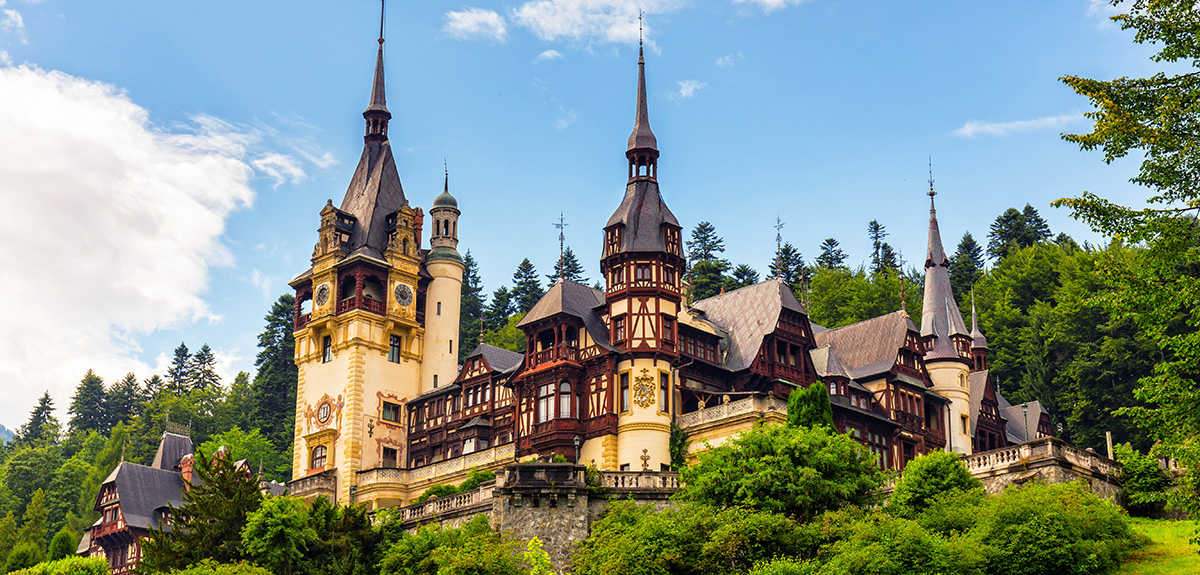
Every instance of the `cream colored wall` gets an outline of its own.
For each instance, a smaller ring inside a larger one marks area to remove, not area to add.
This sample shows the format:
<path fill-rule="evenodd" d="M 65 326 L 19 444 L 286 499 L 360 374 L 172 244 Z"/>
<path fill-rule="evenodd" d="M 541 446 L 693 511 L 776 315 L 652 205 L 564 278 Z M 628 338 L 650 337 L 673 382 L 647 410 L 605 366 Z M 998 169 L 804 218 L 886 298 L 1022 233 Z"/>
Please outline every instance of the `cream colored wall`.
<path fill-rule="evenodd" d="M 966 365 L 958 362 L 937 362 L 925 365 L 934 384 L 934 391 L 950 400 L 950 428 L 947 432 L 948 445 L 946 449 L 962 454 L 972 454 L 972 442 L 969 434 L 970 424 L 968 419 L 967 433 L 962 432 L 961 417 L 969 416 L 970 404 L 970 390 L 969 381 L 967 377 L 968 369 Z"/>
<path fill-rule="evenodd" d="M 618 430 L 616 446 L 618 470 L 621 465 L 629 465 L 629 470 L 636 471 L 643 469 L 643 449 L 649 457 L 648 466 L 650 470 L 658 471 L 661 464 L 670 464 L 669 443 L 670 415 L 659 410 L 659 373 L 671 374 L 668 361 L 639 358 L 618 363 L 618 373 L 628 372 L 630 383 L 630 411 L 621 412 L 618 417 Z M 644 368 L 651 379 L 651 403 L 644 407 L 636 402 L 636 381 Z M 620 390 L 618 386 L 616 407 L 620 409 Z M 616 381 L 619 387 L 619 374 Z"/>
<path fill-rule="evenodd" d="M 617 436 L 610 434 L 586 440 L 580 448 L 579 463 L 585 465 L 595 462 L 597 468 L 607 471 L 614 471 L 618 469 L 616 448 Z"/>
<path fill-rule="evenodd" d="M 450 260 L 434 260 L 426 264 L 426 269 L 433 278 L 426 291 L 425 332 L 423 346 L 423 357 L 420 384 L 421 394 L 433 390 L 433 375 L 438 375 L 439 386 L 449 385 L 457 377 L 461 291 L 462 278 L 464 267 L 461 263 Z M 442 314 L 436 313 L 440 301 Z M 455 347 L 450 351 L 451 340 Z"/>

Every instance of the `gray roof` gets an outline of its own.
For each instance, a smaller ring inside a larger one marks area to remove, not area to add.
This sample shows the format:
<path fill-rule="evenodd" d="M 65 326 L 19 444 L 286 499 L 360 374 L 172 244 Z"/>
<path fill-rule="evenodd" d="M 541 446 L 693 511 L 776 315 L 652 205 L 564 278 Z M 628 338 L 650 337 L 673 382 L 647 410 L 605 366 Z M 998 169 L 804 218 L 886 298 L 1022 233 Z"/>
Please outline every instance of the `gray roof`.
<path fill-rule="evenodd" d="M 491 428 L 490 420 L 485 417 L 474 417 L 465 424 L 458 429 L 464 429 L 472 427 L 484 427 Z"/>
<path fill-rule="evenodd" d="M 184 484 L 180 473 L 122 461 L 102 484 L 115 483 L 121 511 L 127 524 L 133 527 L 148 529 L 157 527 L 161 516 L 157 511 L 170 505 L 177 506 L 181 505 Z M 99 510 L 99 504 L 94 509 Z"/>
<path fill-rule="evenodd" d="M 1037 426 L 1042 413 L 1049 413 L 1039 401 L 1032 401 L 1021 404 L 1013 405 L 996 390 L 996 394 L 1001 417 L 1006 420 L 1006 435 L 1011 443 L 1021 443 L 1036 438 Z M 1024 406 L 1028 407 L 1028 418 L 1022 408 Z M 1026 428 L 1026 419 L 1029 424 Z"/>
<path fill-rule="evenodd" d="M 618 252 L 665 252 L 666 248 L 663 226 L 668 224 L 678 228 L 679 222 L 662 199 L 657 181 L 646 179 L 636 179 L 628 183 L 626 193 L 621 203 L 608 221 L 605 228 L 621 223 L 624 227 Z"/>
<path fill-rule="evenodd" d="M 647 149 L 657 150 L 656 138 L 649 125 L 645 77 L 645 63 L 643 50 L 639 45 L 639 76 L 637 98 L 637 109 L 634 129 L 628 140 L 628 150 Z"/>
<path fill-rule="evenodd" d="M 389 142 L 370 141 L 365 143 L 363 152 L 340 207 L 342 211 L 351 213 L 357 220 L 349 245 L 350 255 L 361 253 L 380 259 L 384 259 L 383 253 L 386 249 L 388 242 L 386 223 L 387 216 L 394 213 L 406 203 L 405 198 Z"/>
<path fill-rule="evenodd" d="M 860 379 L 889 371 L 895 363 L 899 349 L 903 347 L 909 331 L 916 331 L 916 326 L 905 312 L 898 311 L 850 325 L 814 334 L 817 346 L 830 346 L 845 370 L 854 379 Z"/>
<path fill-rule="evenodd" d="M 972 344 L 972 349 L 988 349 L 988 344 L 986 338 L 979 328 L 978 326 L 977 315 L 974 300 L 973 289 L 972 292 L 972 328 L 971 332 Z"/>
<path fill-rule="evenodd" d="M 765 336 L 775 331 L 781 312 L 785 308 L 804 314 L 804 309 L 789 287 L 781 279 L 773 278 L 743 288 L 695 302 L 692 308 L 703 312 L 706 319 L 729 334 L 729 348 L 723 366 L 730 371 L 739 371 L 749 368 L 760 349 Z"/>
<path fill-rule="evenodd" d="M 151 466 L 157 469 L 172 471 L 177 471 L 179 461 L 186 455 L 193 454 L 194 450 L 190 437 L 169 432 L 164 432 Z"/>
<path fill-rule="evenodd" d="M 951 358 L 959 357 L 951 339 L 952 335 L 969 335 L 953 295 L 948 269 L 949 261 L 944 251 L 932 198 L 931 199 L 927 257 L 924 265 L 925 269 L 924 296 L 921 316 L 922 322 L 920 332 L 922 336 L 936 336 L 934 347 L 925 354 L 926 359 Z"/>
<path fill-rule="evenodd" d="M 976 432 L 979 416 L 981 412 L 982 403 L 989 375 L 989 370 L 969 372 L 970 405 L 969 406 L 970 434 L 973 438 Z"/>
<path fill-rule="evenodd" d="M 819 377 L 843 377 L 849 379 L 849 375 L 829 345 L 812 349 L 810 355 L 813 361 L 815 370 Z"/>
<path fill-rule="evenodd" d="M 516 326 L 521 328 L 558 314 L 567 314 L 581 319 L 592 339 L 599 345 L 613 351 L 609 341 L 608 329 L 595 309 L 605 304 L 605 292 L 565 279 L 559 279 L 547 291 Z"/>
<path fill-rule="evenodd" d="M 508 350 L 487 344 L 480 344 L 467 356 L 467 360 L 474 357 L 482 357 L 490 368 L 495 371 L 505 374 L 513 372 L 521 365 L 524 360 L 524 354 Z"/>

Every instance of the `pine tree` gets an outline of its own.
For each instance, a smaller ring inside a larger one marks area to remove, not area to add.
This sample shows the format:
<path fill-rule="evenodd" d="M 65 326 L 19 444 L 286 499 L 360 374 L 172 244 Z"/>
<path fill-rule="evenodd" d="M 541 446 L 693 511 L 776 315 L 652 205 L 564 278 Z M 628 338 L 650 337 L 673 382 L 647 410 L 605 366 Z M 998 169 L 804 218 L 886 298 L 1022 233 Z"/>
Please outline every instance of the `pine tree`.
<path fill-rule="evenodd" d="M 815 262 L 818 267 L 830 268 L 843 267 L 848 255 L 839 247 L 840 243 L 834 238 L 827 238 L 822 243 L 820 247 L 821 251 Z"/>
<path fill-rule="evenodd" d="M 298 369 L 294 361 L 293 315 L 295 303 L 294 295 L 286 293 L 280 296 L 264 319 L 266 324 L 258 339 L 259 351 L 254 362 L 258 369 L 251 386 L 254 421 L 264 436 L 271 440 L 278 449 L 290 451 L 293 439 Z"/>
<path fill-rule="evenodd" d="M 13 511 L 9 510 L 4 518 L 0 520 L 0 571 L 7 559 L 8 555 L 17 542 L 17 525 Z"/>
<path fill-rule="evenodd" d="M 514 312 L 514 308 L 512 295 L 507 286 L 501 286 L 494 291 L 491 297 L 491 301 L 484 310 L 482 327 L 484 332 L 497 330 L 504 326 L 508 319 Z"/>
<path fill-rule="evenodd" d="M 883 255 L 884 238 L 888 235 L 883 225 L 876 220 L 871 220 L 868 224 L 868 233 L 872 246 L 871 270 L 876 271 L 882 269 L 881 258 Z"/>
<path fill-rule="evenodd" d="M 723 238 L 717 235 L 714 227 L 709 221 L 699 222 L 692 232 L 691 239 L 687 243 L 689 267 L 688 275 L 691 286 L 691 300 L 696 301 L 717 295 L 725 284 L 725 273 L 732 267 L 729 261 L 719 257 L 725 250 Z"/>
<path fill-rule="evenodd" d="M 778 248 L 770 268 L 772 276 L 783 280 L 793 291 L 799 297 L 803 296 L 811 271 L 804 261 L 800 252 L 791 243 L 785 243 Z"/>
<path fill-rule="evenodd" d="M 974 285 L 983 274 L 983 253 L 981 248 L 970 233 L 966 232 L 959 243 L 955 253 L 951 259 L 948 268 L 953 292 L 960 298 L 971 291 Z"/>
<path fill-rule="evenodd" d="M 215 357 L 209 345 L 206 343 L 192 356 L 192 389 L 207 390 L 217 390 L 220 385 L 220 378 L 215 369 Z"/>
<path fill-rule="evenodd" d="M 17 533 L 17 544 L 28 543 L 36 546 L 44 551 L 48 543 L 47 518 L 45 495 L 43 489 L 38 489 L 34 493 L 25 511 L 21 526 Z"/>
<path fill-rule="evenodd" d="M 992 259 L 999 260 L 1016 250 L 1028 247 L 1047 240 L 1053 235 L 1048 225 L 1035 208 L 1027 204 L 1022 212 L 1012 208 L 1008 208 L 991 224 L 988 236 L 989 240 L 987 253 Z"/>
<path fill-rule="evenodd" d="M 19 430 L 16 442 L 20 445 L 36 447 L 57 441 L 60 428 L 59 421 L 51 414 L 54 410 L 53 401 L 47 390 L 39 399 L 38 405 L 31 413 L 29 421 Z"/>
<path fill-rule="evenodd" d="M 724 286 L 727 292 L 758 283 L 759 279 L 759 273 L 747 264 L 739 264 L 725 280 Z"/>
<path fill-rule="evenodd" d="M 193 373 L 192 356 L 185 342 L 181 343 L 174 351 L 174 356 L 171 365 L 168 369 L 166 379 L 166 390 L 175 395 L 182 395 L 192 388 Z"/>
<path fill-rule="evenodd" d="M 729 268 L 729 263 L 722 260 L 698 260 L 692 267 L 690 272 L 691 294 L 692 301 L 696 301 L 711 297 L 719 294 L 725 282 L 725 273 Z"/>
<path fill-rule="evenodd" d="M 584 285 L 588 284 L 589 278 L 583 276 L 585 269 L 579 261 L 571 248 L 567 246 L 564 251 L 559 263 L 556 267 L 554 273 L 547 276 L 551 284 L 558 280 L 561 270 L 564 278 Z"/>
<path fill-rule="evenodd" d="M 121 380 L 111 386 L 106 396 L 108 422 L 106 430 L 123 421 L 131 421 L 139 414 L 141 404 L 148 398 L 143 395 L 143 391 L 135 375 L 131 371 Z"/>
<path fill-rule="evenodd" d="M 872 271 L 875 273 L 880 273 L 887 270 L 898 271 L 903 267 L 903 261 L 899 254 L 887 242 L 883 242 L 880 247 L 880 253 L 877 265 Z"/>
<path fill-rule="evenodd" d="M 230 429 L 236 426 L 246 430 L 258 427 L 253 419 L 255 404 L 253 391 L 248 372 L 240 371 L 236 376 L 217 411 L 218 424 L 216 428 L 222 430 Z"/>
<path fill-rule="evenodd" d="M 107 410 L 106 395 L 102 378 L 89 369 L 77 387 L 75 394 L 72 398 L 68 413 L 70 414 L 69 427 L 72 432 L 79 431 L 92 431 L 107 432 L 110 419 Z"/>
<path fill-rule="evenodd" d="M 519 265 L 513 276 L 512 299 L 517 313 L 527 313 L 541 298 L 544 294 L 536 270 L 531 262 L 526 257 Z"/>
<path fill-rule="evenodd" d="M 482 329 L 482 322 L 484 309 L 483 288 L 477 264 L 469 249 L 463 259 L 465 268 L 462 289 L 460 315 L 460 329 L 459 362 L 463 361 L 469 353 L 477 347 Z"/>
<path fill-rule="evenodd" d="M 723 239 L 715 233 L 715 226 L 707 221 L 702 221 L 693 229 L 690 240 L 686 242 L 690 264 L 700 261 L 717 261 L 721 259 L 719 255 L 725 251 Z"/>
<path fill-rule="evenodd" d="M 145 400 L 150 400 L 166 389 L 166 382 L 162 377 L 156 374 L 148 378 L 144 381 L 145 393 Z"/>

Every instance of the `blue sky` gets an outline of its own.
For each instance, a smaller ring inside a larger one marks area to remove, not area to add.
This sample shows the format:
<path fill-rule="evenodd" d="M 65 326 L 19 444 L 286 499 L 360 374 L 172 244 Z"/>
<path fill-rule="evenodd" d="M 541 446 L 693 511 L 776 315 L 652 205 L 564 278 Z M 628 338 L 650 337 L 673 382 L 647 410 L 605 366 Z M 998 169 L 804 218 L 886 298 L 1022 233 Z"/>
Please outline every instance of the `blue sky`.
<path fill-rule="evenodd" d="M 782 235 L 811 260 L 823 238 L 836 237 L 855 265 L 868 259 L 867 222 L 878 218 L 908 263 L 923 260 L 927 218 L 928 158 L 932 155 L 943 238 L 951 251 L 965 230 L 983 242 L 990 222 L 1007 207 L 1031 203 L 1059 230 L 1085 241 L 1098 239 L 1049 202 L 1087 190 L 1124 202 L 1138 202 L 1146 193 L 1128 183 L 1137 162 L 1125 159 L 1110 166 L 1058 138 L 1061 132 L 1088 131 L 1087 102 L 1056 79 L 1065 74 L 1105 78 L 1152 74 L 1151 51 L 1106 20 L 1112 8 L 1093 0 L 1007 2 L 771 0 L 548 0 L 452 3 L 391 1 L 386 12 L 386 66 L 392 142 L 409 202 L 426 208 L 441 189 L 444 158 L 461 208 L 460 249 L 476 256 L 488 292 L 505 283 L 524 256 L 546 273 L 557 256 L 556 218 L 565 213 L 567 240 L 596 279 L 601 227 L 624 193 L 625 141 L 633 125 L 638 7 L 645 9 L 650 116 L 662 152 L 659 181 L 665 198 L 686 229 L 708 219 L 726 239 L 728 259 L 765 271 L 774 249 L 774 218 L 786 221 Z M 0 384 L 10 400 L 0 405 L 0 424 L 20 426 L 39 393 L 49 388 L 64 420 L 74 386 L 89 367 L 111 382 L 132 370 L 142 378 L 161 371 L 178 342 L 214 347 L 227 382 L 239 370 L 253 371 L 255 339 L 270 304 L 307 265 L 322 204 L 340 201 L 358 157 L 378 31 L 379 1 L 136 1 L 0 0 L 0 193 L 7 208 L 0 294 L 14 308 L 0 338 Z"/>

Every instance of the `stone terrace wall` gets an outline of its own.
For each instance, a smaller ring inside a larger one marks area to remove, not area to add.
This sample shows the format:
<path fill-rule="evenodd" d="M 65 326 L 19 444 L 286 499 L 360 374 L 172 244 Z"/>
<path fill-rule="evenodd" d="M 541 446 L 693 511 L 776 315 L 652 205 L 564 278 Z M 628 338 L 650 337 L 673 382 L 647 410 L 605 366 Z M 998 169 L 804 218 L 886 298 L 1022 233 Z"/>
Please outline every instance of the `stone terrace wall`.
<path fill-rule="evenodd" d="M 989 493 L 997 493 L 1013 483 L 1018 485 L 1034 481 L 1043 481 L 1047 483 L 1061 483 L 1082 479 L 1088 483 L 1093 493 L 1119 504 L 1122 485 L 1117 475 L 1120 467 L 1116 462 L 1094 453 L 1076 448 L 1057 438 L 1047 437 L 1017 445 L 967 456 L 962 461 L 975 477 L 979 478 Z"/>

